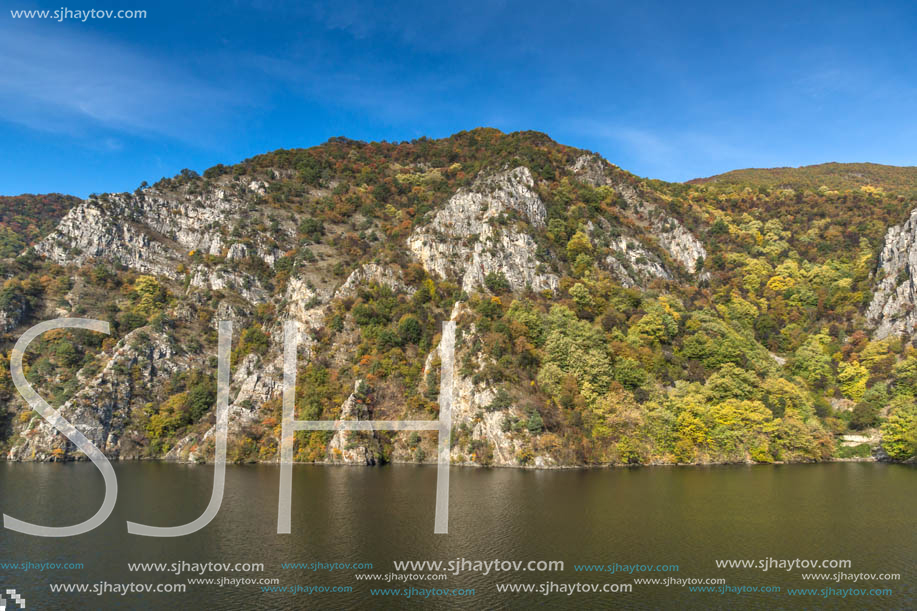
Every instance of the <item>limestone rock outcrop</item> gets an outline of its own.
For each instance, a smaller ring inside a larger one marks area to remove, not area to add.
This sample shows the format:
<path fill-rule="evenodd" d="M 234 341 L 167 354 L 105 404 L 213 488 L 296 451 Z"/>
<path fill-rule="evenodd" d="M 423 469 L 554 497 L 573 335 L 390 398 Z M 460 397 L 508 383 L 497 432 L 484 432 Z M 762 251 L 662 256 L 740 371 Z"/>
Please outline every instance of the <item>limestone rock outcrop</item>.
<path fill-rule="evenodd" d="M 460 189 L 434 216 L 431 222 L 416 229 L 408 239 L 407 246 L 428 271 L 444 278 L 456 278 L 466 292 L 484 287 L 487 274 L 503 274 L 513 291 L 556 289 L 558 277 L 548 272 L 536 258 L 537 246 L 534 240 L 525 230 L 525 226 L 544 227 L 546 213 L 544 204 L 534 189 L 534 179 L 527 167 L 518 168 L 479 178 L 470 189 Z"/>
<path fill-rule="evenodd" d="M 902 335 L 913 337 L 917 331 L 917 208 L 903 224 L 891 227 L 887 231 L 882 250 L 877 261 L 876 276 L 877 280 L 872 299 L 866 311 L 866 319 L 875 326 L 875 336 L 880 339 L 892 335 Z"/>

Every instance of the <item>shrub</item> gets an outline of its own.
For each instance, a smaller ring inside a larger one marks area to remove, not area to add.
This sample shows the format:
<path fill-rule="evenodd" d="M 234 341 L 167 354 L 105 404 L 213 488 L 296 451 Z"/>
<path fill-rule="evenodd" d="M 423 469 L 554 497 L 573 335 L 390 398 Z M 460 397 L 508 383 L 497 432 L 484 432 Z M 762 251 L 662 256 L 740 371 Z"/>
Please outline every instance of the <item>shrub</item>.
<path fill-rule="evenodd" d="M 504 410 L 508 408 L 512 405 L 512 400 L 509 394 L 505 389 L 502 388 L 497 391 L 495 398 L 486 407 L 487 411 L 491 412 Z"/>
<path fill-rule="evenodd" d="M 902 461 L 914 457 L 917 453 L 917 405 L 912 403 L 903 406 L 894 411 L 882 427 L 882 446 L 885 451 L 892 459 Z"/>
<path fill-rule="evenodd" d="M 402 344 L 417 344 L 421 339 L 423 330 L 419 321 L 414 315 L 404 315 L 399 323 L 398 330 L 398 334 Z"/>
<path fill-rule="evenodd" d="M 526 427 L 531 434 L 537 434 L 542 432 L 543 428 L 543 420 L 538 410 L 533 408 L 526 423 Z"/>
<path fill-rule="evenodd" d="M 505 275 L 501 272 L 490 272 L 485 276 L 484 281 L 486 287 L 493 293 L 500 293 L 508 291 L 510 289 L 510 285 Z"/>

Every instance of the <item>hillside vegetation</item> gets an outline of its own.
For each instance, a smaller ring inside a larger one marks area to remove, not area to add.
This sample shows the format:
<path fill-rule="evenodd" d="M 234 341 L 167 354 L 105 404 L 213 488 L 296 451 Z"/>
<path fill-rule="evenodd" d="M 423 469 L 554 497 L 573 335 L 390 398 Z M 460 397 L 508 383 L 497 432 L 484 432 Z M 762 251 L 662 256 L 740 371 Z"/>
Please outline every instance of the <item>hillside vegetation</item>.
<path fill-rule="evenodd" d="M 818 190 L 823 187 L 827 190 L 854 190 L 866 186 L 912 195 L 917 189 L 917 167 L 913 166 L 908 167 L 892 166 L 870 163 L 841 163 L 833 162 L 794 168 L 786 167 L 779 168 L 734 170 L 720 175 L 687 181 L 691 184 L 706 184 L 715 183 L 784 189 Z"/>
<path fill-rule="evenodd" d="M 455 412 L 452 455 L 454 463 L 533 466 L 737 462 L 815 461 L 880 453 L 902 461 L 917 453 L 917 351 L 908 336 L 874 337 L 864 314 L 874 291 L 877 262 L 887 228 L 903 222 L 917 205 L 911 169 L 861 164 L 828 164 L 792 170 L 743 170 L 684 185 L 639 179 L 588 152 L 557 144 L 541 133 L 478 129 L 444 139 L 370 144 L 340 138 L 310 149 L 281 150 L 203 172 L 186 171 L 129 194 L 103 194 L 77 209 L 34 250 L 6 265 L 0 305 L 6 320 L 4 351 L 26 326 L 56 313 L 108 319 L 114 332 L 108 339 L 81 332 L 49 332 L 27 354 L 29 373 L 45 397 L 107 430 L 106 452 L 124 457 L 207 458 L 215 388 L 216 319 L 234 319 L 232 402 L 237 414 L 231 441 L 231 460 L 276 460 L 280 426 L 279 369 L 281 321 L 294 318 L 304 328 L 297 399 L 298 418 L 433 419 L 438 413 L 440 327 L 450 317 L 457 321 Z M 436 435 L 412 433 L 314 433 L 297 434 L 296 460 L 326 462 L 434 461 Z M 17 398 L 5 370 L 0 372 L 0 410 L 11 458 L 72 458 L 72 448 L 46 431 Z M 113 408 L 111 417 L 85 411 L 102 395 Z M 181 374 L 158 374 L 163 357 L 181 361 Z M 97 227 L 80 225 L 84 218 L 105 218 Z"/>
<path fill-rule="evenodd" d="M 80 201 L 77 197 L 57 194 L 37 195 L 24 194 L 16 196 L 0 196 L 0 258 L 16 257 L 37 240 L 50 232 L 65 213 Z"/>

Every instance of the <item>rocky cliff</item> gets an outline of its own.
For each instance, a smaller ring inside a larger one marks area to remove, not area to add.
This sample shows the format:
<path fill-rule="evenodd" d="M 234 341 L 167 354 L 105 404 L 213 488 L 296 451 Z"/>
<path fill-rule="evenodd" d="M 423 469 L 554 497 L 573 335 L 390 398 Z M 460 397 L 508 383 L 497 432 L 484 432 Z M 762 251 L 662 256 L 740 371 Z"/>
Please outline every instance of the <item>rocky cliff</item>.
<path fill-rule="evenodd" d="M 407 246 L 429 272 L 443 277 L 459 279 L 463 289 L 470 292 L 485 286 L 485 279 L 490 274 L 502 274 L 514 291 L 554 289 L 558 283 L 558 277 L 547 272 L 545 263 L 537 260 L 537 246 L 526 228 L 544 226 L 546 213 L 543 202 L 533 190 L 534 181 L 530 171 L 523 166 L 507 171 L 480 177 L 471 188 L 461 190 L 450 198 L 429 224 L 417 228 L 407 241 Z"/>
<path fill-rule="evenodd" d="M 112 261 L 137 271 L 175 279 L 190 272 L 192 288 L 228 289 L 241 294 L 249 303 L 263 301 L 266 295 L 258 280 L 233 265 L 243 259 L 257 258 L 270 268 L 280 253 L 280 247 L 290 246 L 296 231 L 288 225 L 279 225 L 266 236 L 256 230 L 265 212 L 256 205 L 264 190 L 263 184 L 254 180 L 245 185 L 239 182 L 226 182 L 201 193 L 187 186 L 166 190 L 150 188 L 132 193 L 107 194 L 84 202 L 70 210 L 52 233 L 35 245 L 35 251 L 62 265 L 79 265 L 92 260 Z M 200 264 L 200 255 L 209 255 L 219 262 L 215 265 Z"/>
<path fill-rule="evenodd" d="M 917 209 L 915 209 L 905 223 L 888 228 L 876 268 L 876 285 L 872 299 L 866 311 L 867 318 L 875 327 L 876 337 L 884 338 L 890 335 L 905 335 L 912 338 L 917 330 Z"/>
<path fill-rule="evenodd" d="M 627 213 L 635 222 L 649 230 L 651 234 L 671 259 L 679 264 L 690 273 L 694 274 L 698 262 L 706 259 L 707 253 L 702 243 L 677 219 L 666 213 L 653 200 L 656 196 L 632 184 L 632 178 L 619 170 L 597 155 L 584 155 L 577 158 L 571 168 L 576 175 L 593 186 L 611 186 L 628 205 Z M 627 244 L 618 242 L 615 251 L 624 255 L 633 265 L 635 261 L 646 257 L 647 252 L 632 241 L 629 254 Z M 637 273 L 639 277 L 653 276 L 667 278 L 668 272 L 658 263 L 643 266 Z"/>
<path fill-rule="evenodd" d="M 139 458 L 142 441 L 133 436 L 129 428 L 132 412 L 142 410 L 150 397 L 148 390 L 187 366 L 187 359 L 180 357 L 169 339 L 145 327 L 133 332 L 117 343 L 112 352 L 101 356 L 108 361 L 100 372 L 92 376 L 78 375 L 82 388 L 75 396 L 58 408 L 61 414 L 110 458 Z M 62 460 L 75 457 L 76 447 L 39 416 L 33 413 L 21 432 L 21 442 L 13 446 L 8 457 L 14 460 Z"/>

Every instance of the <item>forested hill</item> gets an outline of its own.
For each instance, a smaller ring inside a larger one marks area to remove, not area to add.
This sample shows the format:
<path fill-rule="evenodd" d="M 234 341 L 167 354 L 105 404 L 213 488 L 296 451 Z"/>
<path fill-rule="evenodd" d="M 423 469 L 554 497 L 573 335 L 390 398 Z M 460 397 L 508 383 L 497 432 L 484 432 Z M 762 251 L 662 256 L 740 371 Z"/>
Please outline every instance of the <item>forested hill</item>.
<path fill-rule="evenodd" d="M 24 194 L 16 196 L 0 196 L 0 258 L 15 256 L 21 254 L 25 248 L 50 232 L 69 209 L 78 204 L 81 200 L 73 196 L 57 194 L 34 195 Z"/>
<path fill-rule="evenodd" d="M 280 150 L 200 173 L 188 170 L 127 193 L 105 193 L 77 203 L 23 256 L 2 261 L 4 282 L 0 297 L 0 350 L 7 352 L 29 324 L 63 315 L 109 320 L 111 336 L 68 330 L 44 334 L 25 355 L 29 379 L 106 454 L 118 458 L 212 459 L 216 320 L 233 321 L 230 460 L 275 461 L 280 432 L 282 328 L 295 320 L 302 344 L 296 402 L 297 419 L 435 419 L 440 389 L 440 330 L 447 319 L 457 323 L 451 459 L 456 464 L 547 467 L 576 465 L 802 461 L 871 456 L 906 460 L 917 454 L 917 265 L 916 197 L 905 178 L 912 169 L 868 165 L 836 172 L 835 163 L 794 170 L 749 170 L 691 184 L 640 179 L 590 152 L 558 144 L 542 133 L 477 129 L 442 139 L 368 143 L 339 138 L 309 149 Z M 406 432 L 338 432 L 302 433 L 296 440 L 296 460 L 364 464 L 435 461 L 436 435 Z M 12 460 L 79 459 L 73 447 L 28 409 L 0 367 L 0 448 Z M 882 182 L 864 184 L 850 177 L 867 171 Z M 795 185 L 768 172 L 800 177 Z"/>
<path fill-rule="evenodd" d="M 840 163 L 832 162 L 795 168 L 785 167 L 764 169 L 758 168 L 735 170 L 710 177 L 691 180 L 688 184 L 706 184 L 715 183 L 772 188 L 779 188 L 809 190 L 853 190 L 865 186 L 906 194 L 917 194 L 917 166 L 900 167 L 870 163 Z"/>

